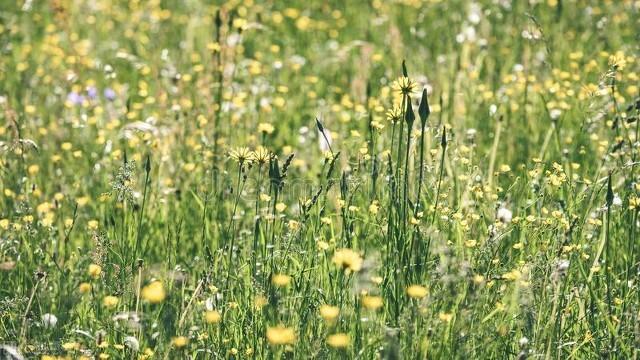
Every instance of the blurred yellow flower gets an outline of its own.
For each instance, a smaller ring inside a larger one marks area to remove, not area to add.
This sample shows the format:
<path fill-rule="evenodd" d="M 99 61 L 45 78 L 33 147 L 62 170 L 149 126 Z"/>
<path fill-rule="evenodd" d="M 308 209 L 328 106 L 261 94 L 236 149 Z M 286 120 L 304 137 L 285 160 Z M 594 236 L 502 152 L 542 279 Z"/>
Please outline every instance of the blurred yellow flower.
<path fill-rule="evenodd" d="M 291 328 L 284 327 L 279 325 L 275 327 L 268 327 L 266 332 L 266 336 L 269 343 L 273 345 L 285 345 L 289 344 L 290 345 L 296 342 L 296 336 L 295 331 Z"/>
<path fill-rule="evenodd" d="M 340 310 L 337 306 L 326 305 L 325 303 L 325 305 L 321 305 L 320 310 L 320 314 L 322 318 L 326 321 L 332 321 L 336 319 L 339 316 Z"/>
<path fill-rule="evenodd" d="M 332 347 L 335 348 L 345 348 L 349 346 L 350 344 L 350 338 L 347 334 L 343 333 L 338 333 L 330 335 L 327 338 L 327 344 Z"/>
<path fill-rule="evenodd" d="M 363 306 L 367 309 L 372 310 L 376 310 L 382 307 L 383 305 L 383 301 L 382 297 L 378 296 L 372 296 L 366 295 L 362 297 L 361 301 Z"/>
<path fill-rule="evenodd" d="M 142 298 L 147 301 L 153 304 L 161 303 L 166 297 L 166 293 L 162 283 L 159 281 L 153 281 L 142 289 L 141 294 Z"/>
<path fill-rule="evenodd" d="M 172 338 L 172 344 L 177 348 L 182 348 L 186 346 L 189 342 L 188 338 L 184 336 L 178 336 Z"/>
<path fill-rule="evenodd" d="M 204 315 L 205 319 L 206 322 L 210 324 L 216 324 L 220 322 L 222 318 L 222 317 L 219 311 L 215 310 L 210 310 L 212 311 L 206 311 Z"/>
<path fill-rule="evenodd" d="M 102 271 L 102 267 L 96 264 L 90 264 L 88 270 L 88 274 L 95 279 L 96 278 L 97 278 L 101 275 Z"/>
<path fill-rule="evenodd" d="M 418 285 L 412 285 L 408 287 L 406 291 L 408 296 L 412 298 L 418 299 L 423 298 L 428 294 L 427 290 L 424 286 Z"/>
<path fill-rule="evenodd" d="M 289 285 L 291 280 L 291 277 L 287 275 L 283 274 L 274 274 L 272 277 L 272 283 L 277 286 L 280 287 L 285 287 Z"/>
<path fill-rule="evenodd" d="M 118 297 L 114 296 L 105 296 L 103 299 L 103 305 L 108 308 L 113 308 L 117 306 L 119 302 L 119 301 Z"/>
<path fill-rule="evenodd" d="M 92 287 L 91 284 L 87 283 L 88 282 L 84 282 L 79 285 L 79 292 L 83 294 L 90 292 Z"/>
<path fill-rule="evenodd" d="M 336 265 L 342 268 L 346 271 L 358 272 L 362 269 L 363 260 L 359 254 L 355 251 L 351 249 L 343 248 L 345 249 L 340 249 L 335 252 L 332 260 Z"/>

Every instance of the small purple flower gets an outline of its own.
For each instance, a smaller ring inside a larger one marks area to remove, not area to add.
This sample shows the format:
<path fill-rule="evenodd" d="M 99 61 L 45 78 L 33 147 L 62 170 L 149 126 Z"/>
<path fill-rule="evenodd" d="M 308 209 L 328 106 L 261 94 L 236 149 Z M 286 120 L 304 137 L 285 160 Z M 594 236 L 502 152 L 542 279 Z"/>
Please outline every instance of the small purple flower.
<path fill-rule="evenodd" d="M 107 100 L 112 101 L 116 98 L 116 94 L 114 90 L 110 88 L 106 88 L 104 91 L 104 95 Z"/>
<path fill-rule="evenodd" d="M 92 86 L 89 86 L 87 89 L 87 93 L 89 98 L 92 99 L 92 100 L 97 98 L 98 93 L 96 88 Z"/>
<path fill-rule="evenodd" d="M 75 91 L 71 91 L 73 92 L 68 93 L 67 97 L 67 101 L 73 104 L 74 105 L 81 105 L 84 101 L 84 97 L 76 92 Z"/>

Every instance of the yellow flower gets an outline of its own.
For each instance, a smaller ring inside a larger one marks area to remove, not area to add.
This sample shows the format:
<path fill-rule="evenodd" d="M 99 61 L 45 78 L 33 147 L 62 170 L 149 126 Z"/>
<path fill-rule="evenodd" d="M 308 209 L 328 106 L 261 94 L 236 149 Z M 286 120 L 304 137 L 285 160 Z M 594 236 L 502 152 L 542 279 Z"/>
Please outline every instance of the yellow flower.
<path fill-rule="evenodd" d="M 181 348 L 185 347 L 188 343 L 189 341 L 187 337 L 183 336 L 180 336 L 172 338 L 172 344 L 177 348 Z"/>
<path fill-rule="evenodd" d="M 96 264 L 90 264 L 88 270 L 88 274 L 95 279 L 96 278 L 98 278 L 101 274 L 102 270 L 101 266 L 100 266 Z"/>
<path fill-rule="evenodd" d="M 263 132 L 267 134 L 271 134 L 273 133 L 275 129 L 273 125 L 269 123 L 261 123 L 259 124 L 258 125 L 258 130 L 259 132 Z"/>
<path fill-rule="evenodd" d="M 79 285 L 79 289 L 80 293 L 84 294 L 90 292 L 92 287 L 91 284 L 87 283 L 88 282 L 84 282 Z"/>
<path fill-rule="evenodd" d="M 280 325 L 275 327 L 268 327 L 266 332 L 266 336 L 269 343 L 273 345 L 282 345 L 293 344 L 296 340 L 296 335 L 293 329 L 289 328 Z"/>
<path fill-rule="evenodd" d="M 166 295 L 165 289 L 160 281 L 153 281 L 142 289 L 141 294 L 142 298 L 147 301 L 153 304 L 161 303 L 165 299 Z"/>
<path fill-rule="evenodd" d="M 389 109 L 386 114 L 387 120 L 393 123 L 395 123 L 401 120 L 402 115 L 401 110 L 399 107 L 394 107 L 390 109 Z"/>
<path fill-rule="evenodd" d="M 412 285 L 408 287 L 406 291 L 408 296 L 412 298 L 418 299 L 423 298 L 427 295 L 427 289 L 424 287 L 420 285 Z"/>
<path fill-rule="evenodd" d="M 363 260 L 357 252 L 351 249 L 344 248 L 346 249 L 340 249 L 335 252 L 332 260 L 335 264 L 341 267 L 346 271 L 356 272 L 362 269 Z"/>
<path fill-rule="evenodd" d="M 416 82 L 411 79 L 407 77 L 402 76 L 398 78 L 397 78 L 393 84 L 393 86 L 394 90 L 398 91 L 403 94 L 407 95 L 411 94 L 414 90 L 416 85 Z"/>
<path fill-rule="evenodd" d="M 88 220 L 87 226 L 89 230 L 96 230 L 98 228 L 99 222 L 96 220 L 90 220 L 89 222 Z"/>
<path fill-rule="evenodd" d="M 287 275 L 283 274 L 274 274 L 272 277 L 272 283 L 277 286 L 280 287 L 284 287 L 288 286 L 291 280 L 291 277 Z"/>
<path fill-rule="evenodd" d="M 332 321 L 336 319 L 339 316 L 340 310 L 338 307 L 324 304 L 320 308 L 320 314 L 322 318 L 326 321 Z"/>
<path fill-rule="evenodd" d="M 383 301 L 382 297 L 378 296 L 374 296 L 364 295 L 361 301 L 363 306 L 367 309 L 372 310 L 376 310 L 382 307 L 383 305 Z"/>
<path fill-rule="evenodd" d="M 281 202 L 279 203 L 277 203 L 275 207 L 277 212 L 283 212 L 287 207 L 287 205 Z"/>
<path fill-rule="evenodd" d="M 261 295 L 259 295 L 254 298 L 254 307 L 259 310 L 261 309 L 268 304 L 268 302 L 267 298 Z"/>
<path fill-rule="evenodd" d="M 229 154 L 230 157 L 241 165 L 245 163 L 246 162 L 251 162 L 254 158 L 254 152 L 252 152 L 249 148 L 245 147 L 239 147 L 230 151 Z"/>
<path fill-rule="evenodd" d="M 80 344 L 76 342 L 69 342 L 62 344 L 62 348 L 67 351 L 68 351 L 80 350 Z"/>
<path fill-rule="evenodd" d="M 210 324 L 216 324 L 220 322 L 222 318 L 221 314 L 217 310 L 213 310 L 211 311 L 206 311 L 204 317 L 205 317 L 205 321 Z"/>
<path fill-rule="evenodd" d="M 345 348 L 349 346 L 350 344 L 350 338 L 347 334 L 343 333 L 338 333 L 330 335 L 327 338 L 327 344 L 332 347 L 335 348 Z"/>
<path fill-rule="evenodd" d="M 470 240 L 466 240 L 464 243 L 465 247 L 470 248 L 472 248 L 476 246 L 477 244 L 477 240 L 471 239 Z"/>
<path fill-rule="evenodd" d="M 195 170 L 196 166 L 196 164 L 192 163 L 185 163 L 183 166 L 183 170 L 187 172 L 191 172 Z"/>
<path fill-rule="evenodd" d="M 254 160 L 260 165 L 262 165 L 269 161 L 271 157 L 271 152 L 266 148 L 262 146 L 260 146 L 256 148 L 256 149 L 253 153 Z"/>
<path fill-rule="evenodd" d="M 30 165 L 28 168 L 28 173 L 31 175 L 36 175 L 39 171 L 39 166 L 34 164 L 35 165 Z"/>
<path fill-rule="evenodd" d="M 103 305 L 108 308 L 113 308 L 117 306 L 119 302 L 119 301 L 118 297 L 112 296 L 105 296 L 103 299 Z"/>
<path fill-rule="evenodd" d="M 440 312 L 438 316 L 441 321 L 446 322 L 450 322 L 453 318 L 453 314 L 449 313 L 444 313 Z"/>

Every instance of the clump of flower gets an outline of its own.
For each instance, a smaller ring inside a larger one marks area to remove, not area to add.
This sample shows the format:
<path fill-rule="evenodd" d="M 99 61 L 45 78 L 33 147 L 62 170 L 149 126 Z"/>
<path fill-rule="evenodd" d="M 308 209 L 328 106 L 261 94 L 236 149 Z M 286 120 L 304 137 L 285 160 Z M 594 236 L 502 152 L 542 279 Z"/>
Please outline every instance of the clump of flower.
<path fill-rule="evenodd" d="M 347 248 L 336 250 L 332 259 L 332 262 L 343 269 L 347 272 L 357 272 L 361 270 L 363 264 L 363 260 L 361 256 L 355 251 Z"/>

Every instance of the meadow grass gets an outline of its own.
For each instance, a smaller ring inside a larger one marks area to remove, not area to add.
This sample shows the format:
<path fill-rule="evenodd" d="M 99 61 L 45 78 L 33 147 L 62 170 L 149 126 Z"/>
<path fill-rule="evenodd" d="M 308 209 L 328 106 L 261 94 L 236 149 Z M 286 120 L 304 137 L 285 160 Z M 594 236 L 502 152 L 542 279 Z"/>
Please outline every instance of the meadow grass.
<path fill-rule="evenodd" d="M 640 28 L 640 1 L 504 0 L 230 1 L 112 0 L 4 1 L 0 7 L 0 358 L 77 359 L 310 359 L 449 359 L 637 359 L 640 342 L 639 240 Z"/>

